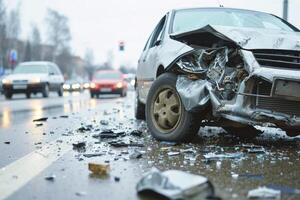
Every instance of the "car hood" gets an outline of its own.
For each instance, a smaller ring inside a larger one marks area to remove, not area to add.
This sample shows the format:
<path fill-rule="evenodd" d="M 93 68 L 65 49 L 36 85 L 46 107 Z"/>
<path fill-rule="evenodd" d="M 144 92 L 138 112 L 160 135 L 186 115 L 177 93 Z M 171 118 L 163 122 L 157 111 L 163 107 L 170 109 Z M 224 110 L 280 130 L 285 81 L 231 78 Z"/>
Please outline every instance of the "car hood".
<path fill-rule="evenodd" d="M 228 43 L 231 43 L 244 49 L 277 49 L 296 50 L 300 50 L 300 32 L 290 32 L 278 30 L 251 28 L 239 28 L 235 27 L 215 26 L 207 25 L 205 27 L 186 32 L 178 33 L 171 34 L 170 37 L 178 41 L 190 44 L 197 38 L 206 38 L 202 45 L 209 44 L 213 44 L 221 40 Z"/>
<path fill-rule="evenodd" d="M 47 78 L 47 74 L 46 74 L 40 73 L 42 74 L 12 74 L 5 77 L 6 79 L 14 81 L 12 80 L 30 80 L 35 78 L 39 78 L 43 80 Z"/>

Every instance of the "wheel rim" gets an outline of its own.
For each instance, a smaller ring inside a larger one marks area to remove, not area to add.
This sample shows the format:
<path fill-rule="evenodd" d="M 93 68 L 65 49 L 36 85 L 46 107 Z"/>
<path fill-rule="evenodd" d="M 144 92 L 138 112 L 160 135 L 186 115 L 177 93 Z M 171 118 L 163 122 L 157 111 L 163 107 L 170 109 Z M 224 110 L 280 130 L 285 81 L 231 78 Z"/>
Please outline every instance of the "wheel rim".
<path fill-rule="evenodd" d="M 181 114 L 181 102 L 178 95 L 173 89 L 167 88 L 168 89 L 164 89 L 157 93 L 157 95 L 153 104 L 152 115 L 155 126 L 161 131 L 165 133 L 167 133 L 175 129 L 177 126 L 180 120 Z"/>

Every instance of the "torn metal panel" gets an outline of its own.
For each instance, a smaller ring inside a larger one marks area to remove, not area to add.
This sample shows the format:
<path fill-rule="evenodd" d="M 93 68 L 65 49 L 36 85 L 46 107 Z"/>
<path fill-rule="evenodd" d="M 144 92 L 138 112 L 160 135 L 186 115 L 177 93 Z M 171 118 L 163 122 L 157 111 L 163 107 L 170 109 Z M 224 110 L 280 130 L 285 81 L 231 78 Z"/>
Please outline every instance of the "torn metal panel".
<path fill-rule="evenodd" d="M 192 44 L 202 46 L 206 46 L 213 47 L 210 45 L 221 43 L 224 45 L 232 44 L 231 45 L 245 49 L 281 49 L 296 50 L 300 50 L 300 32 L 290 32 L 278 30 L 270 29 L 246 28 L 239 28 L 220 26 L 215 26 L 207 25 L 207 26 L 194 30 L 182 33 L 175 33 L 170 35 L 172 39 L 177 40 L 190 45 Z M 205 40 L 201 40 L 200 38 L 206 38 Z M 198 37 L 198 40 L 194 39 Z"/>
<path fill-rule="evenodd" d="M 152 169 L 149 173 L 144 176 L 138 183 L 136 187 L 138 193 L 142 193 L 148 191 L 152 191 L 165 197 L 169 199 L 205 199 L 208 197 L 214 197 L 214 189 L 206 177 L 191 174 L 186 172 L 175 170 L 169 170 L 164 172 L 160 172 L 160 171 L 156 169 Z"/>
<path fill-rule="evenodd" d="M 179 76 L 177 79 L 176 88 L 180 96 L 186 110 L 191 110 L 196 107 L 202 107 L 208 104 L 208 103 L 210 99 L 209 92 L 208 88 L 211 83 L 207 82 L 209 81 L 198 79 L 200 80 L 191 80 L 189 79 L 185 76 Z"/>

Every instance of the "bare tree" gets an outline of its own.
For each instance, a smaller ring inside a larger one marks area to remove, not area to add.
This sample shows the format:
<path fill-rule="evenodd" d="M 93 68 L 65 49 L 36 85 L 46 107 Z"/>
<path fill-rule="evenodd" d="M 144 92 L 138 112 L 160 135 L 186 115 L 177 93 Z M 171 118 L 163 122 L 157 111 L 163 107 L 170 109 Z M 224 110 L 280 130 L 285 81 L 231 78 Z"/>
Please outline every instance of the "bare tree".
<path fill-rule="evenodd" d="M 94 61 L 94 54 L 92 49 L 86 49 L 84 58 L 85 64 L 85 68 L 87 73 L 88 73 L 89 79 L 90 81 L 92 77 L 95 70 Z"/>
<path fill-rule="evenodd" d="M 0 0 L 0 66 L 4 66 L 5 55 L 4 57 L 4 55 L 6 51 L 5 43 L 6 35 L 6 8 L 3 2 L 3 0 Z"/>
<path fill-rule="evenodd" d="M 7 22 L 7 36 L 12 39 L 18 39 L 21 32 L 20 12 L 20 6 L 17 7 L 17 8 L 10 11 Z"/>
<path fill-rule="evenodd" d="M 28 40 L 26 43 L 24 57 L 24 61 L 31 61 L 32 59 L 32 53 L 30 41 Z"/>
<path fill-rule="evenodd" d="M 68 23 L 68 18 L 62 14 L 54 10 L 50 9 L 49 8 L 47 15 L 46 20 L 48 27 L 48 39 L 49 41 L 54 47 L 55 54 L 58 55 L 62 53 L 65 49 L 69 47 L 70 39 L 71 41 L 71 36 L 70 29 Z M 55 58 L 52 59 L 55 60 Z"/>
<path fill-rule="evenodd" d="M 41 37 L 40 32 L 37 26 L 36 25 L 32 25 L 31 30 L 30 36 L 31 48 L 31 55 L 32 53 L 31 59 L 37 61 L 37 60 L 41 60 L 42 51 L 41 44 Z"/>

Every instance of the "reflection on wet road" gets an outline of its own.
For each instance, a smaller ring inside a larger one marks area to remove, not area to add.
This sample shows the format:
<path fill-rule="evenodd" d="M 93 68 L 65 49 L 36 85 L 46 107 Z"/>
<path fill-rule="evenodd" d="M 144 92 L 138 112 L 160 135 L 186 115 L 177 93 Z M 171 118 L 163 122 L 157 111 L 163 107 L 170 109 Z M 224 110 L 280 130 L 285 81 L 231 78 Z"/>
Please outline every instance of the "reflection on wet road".
<path fill-rule="evenodd" d="M 154 140 L 150 135 L 144 122 L 135 120 L 133 114 L 134 93 L 130 92 L 127 98 L 111 97 L 103 97 L 99 99 L 90 99 L 88 93 L 67 95 L 63 98 L 35 99 L 30 100 L 20 99 L 9 102 L 0 100 L 2 116 L 1 115 L 0 146 L 0 181 L 0 190 L 5 191 L 0 198 L 15 199 L 139 199 L 154 199 L 147 196 L 141 196 L 136 194 L 135 186 L 144 173 L 155 167 L 161 170 L 177 169 L 208 177 L 216 189 L 216 194 L 223 199 L 247 199 L 247 192 L 260 186 L 265 186 L 282 191 L 282 199 L 300 199 L 299 193 L 300 185 L 299 179 L 300 175 L 300 137 L 292 138 L 285 136 L 284 132 L 278 129 L 263 128 L 264 134 L 252 140 L 241 140 L 226 133 L 223 129 L 214 127 L 205 127 L 200 129 L 199 136 L 192 143 L 180 144 L 161 142 Z M 98 177 L 90 173 L 88 166 L 89 162 L 109 164 L 111 169 L 108 176 Z M 85 141 L 85 146 L 81 149 L 74 148 L 72 144 Z M 41 117 L 48 117 L 48 121 L 36 122 L 31 121 Z M 55 174 L 52 181 L 44 179 Z M 132 132 L 137 129 L 141 131 L 142 135 Z M 141 156 L 137 157 L 135 152 L 139 152 Z M 28 111 L 21 111 L 25 107 Z M 102 130 L 106 134 L 101 136 Z"/>

